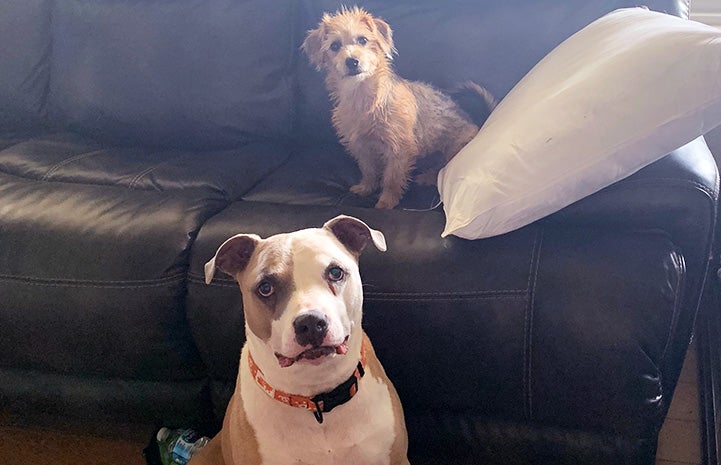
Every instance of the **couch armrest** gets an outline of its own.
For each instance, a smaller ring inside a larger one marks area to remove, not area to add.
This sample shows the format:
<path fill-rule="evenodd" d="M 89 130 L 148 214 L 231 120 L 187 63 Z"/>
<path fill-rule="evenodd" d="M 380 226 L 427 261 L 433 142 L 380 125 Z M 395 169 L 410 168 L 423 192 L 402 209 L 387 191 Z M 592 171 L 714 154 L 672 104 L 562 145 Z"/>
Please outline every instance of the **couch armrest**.
<path fill-rule="evenodd" d="M 703 137 L 699 137 L 631 176 L 550 216 L 543 221 L 559 225 L 638 230 L 659 230 L 667 232 L 673 241 L 686 253 L 699 250 L 698 243 L 711 244 L 715 228 L 717 203 L 719 190 L 719 175 L 715 161 Z M 710 246 L 702 255 L 687 257 L 706 266 Z"/>

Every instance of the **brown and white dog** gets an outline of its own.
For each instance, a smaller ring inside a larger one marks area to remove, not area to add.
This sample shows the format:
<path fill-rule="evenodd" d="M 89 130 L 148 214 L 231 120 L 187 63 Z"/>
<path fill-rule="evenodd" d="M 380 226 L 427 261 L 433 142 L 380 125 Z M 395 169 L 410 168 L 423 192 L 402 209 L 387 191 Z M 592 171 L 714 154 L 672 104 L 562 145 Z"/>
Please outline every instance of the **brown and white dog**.
<path fill-rule="evenodd" d="M 350 188 L 351 193 L 367 196 L 382 189 L 375 208 L 394 208 L 399 202 L 410 180 L 413 168 L 419 159 L 428 157 L 428 170 L 417 177 L 415 182 L 435 185 L 438 171 L 477 134 L 482 121 L 495 106 L 496 101 L 489 91 L 470 81 L 457 90 L 459 95 L 476 97 L 470 106 L 482 109 L 483 117 L 476 115 L 472 118 L 447 95 L 426 84 L 405 80 L 394 73 L 391 62 L 395 51 L 391 29 L 386 22 L 357 7 L 342 9 L 334 14 L 324 14 L 317 28 L 309 31 L 302 46 L 310 61 L 320 71 L 326 71 L 325 83 L 333 102 L 332 121 L 341 142 L 358 163 L 362 177 L 359 183 Z"/>
<path fill-rule="evenodd" d="M 384 235 L 357 219 L 339 215 L 322 227 L 275 235 L 265 239 L 253 234 L 242 234 L 231 237 L 220 246 L 214 258 L 205 265 L 206 282 L 210 283 L 217 268 L 234 277 L 240 286 L 245 316 L 246 342 L 242 350 L 236 387 L 228 407 L 221 432 L 191 461 L 191 465 L 338 465 L 407 465 L 407 435 L 400 401 L 361 326 L 363 295 L 357 259 L 369 241 L 383 252 L 386 248 Z"/>

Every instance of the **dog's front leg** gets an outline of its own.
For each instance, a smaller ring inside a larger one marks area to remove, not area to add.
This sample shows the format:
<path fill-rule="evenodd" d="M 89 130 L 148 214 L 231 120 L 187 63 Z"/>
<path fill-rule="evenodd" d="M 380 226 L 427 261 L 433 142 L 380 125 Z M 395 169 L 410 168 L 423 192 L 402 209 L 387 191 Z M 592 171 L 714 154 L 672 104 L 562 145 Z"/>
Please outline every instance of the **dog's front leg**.
<path fill-rule="evenodd" d="M 221 440 L 221 435 L 219 434 L 211 440 L 199 453 L 191 458 L 190 465 L 226 465 L 222 455 Z"/>
<path fill-rule="evenodd" d="M 388 153 L 384 156 L 385 166 L 383 174 L 381 195 L 374 208 L 383 209 L 391 209 L 397 206 L 409 182 L 411 170 L 414 164 L 415 157 L 405 151 L 397 152 L 393 151 Z"/>
<path fill-rule="evenodd" d="M 378 157 L 365 150 L 357 148 L 351 152 L 356 160 L 361 173 L 361 181 L 350 188 L 350 192 L 357 195 L 364 196 L 370 195 L 377 191 L 379 185 L 380 175 L 379 162 Z"/>

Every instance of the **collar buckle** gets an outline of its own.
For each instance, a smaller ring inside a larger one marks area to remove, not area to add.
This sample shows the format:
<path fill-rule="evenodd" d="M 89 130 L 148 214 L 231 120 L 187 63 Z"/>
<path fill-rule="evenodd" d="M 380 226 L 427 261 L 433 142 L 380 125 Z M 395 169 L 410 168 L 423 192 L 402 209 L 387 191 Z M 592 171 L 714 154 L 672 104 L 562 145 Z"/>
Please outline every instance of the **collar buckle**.
<path fill-rule="evenodd" d="M 357 392 L 359 379 L 365 374 L 363 366 L 361 362 L 359 362 L 355 371 L 346 381 L 331 391 L 317 395 L 311 399 L 316 408 L 314 412 L 315 417 L 318 423 L 323 423 L 323 418 L 322 413 L 329 412 L 336 407 L 349 401 Z"/>

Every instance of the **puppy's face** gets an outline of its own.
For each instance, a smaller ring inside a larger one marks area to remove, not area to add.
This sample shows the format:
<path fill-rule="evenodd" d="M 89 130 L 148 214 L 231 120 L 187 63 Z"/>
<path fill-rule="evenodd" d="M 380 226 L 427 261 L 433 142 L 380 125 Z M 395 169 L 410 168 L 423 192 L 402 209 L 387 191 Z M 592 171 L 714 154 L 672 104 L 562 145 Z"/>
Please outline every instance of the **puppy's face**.
<path fill-rule="evenodd" d="M 357 260 L 366 243 L 371 241 L 384 250 L 384 239 L 380 232 L 370 230 L 364 223 L 349 217 L 339 217 L 327 223 L 323 228 L 303 230 L 262 239 L 254 235 L 238 235 L 226 241 L 206 267 L 206 275 L 217 267 L 235 277 L 241 289 L 248 334 L 265 353 L 263 359 L 276 361 L 282 369 L 296 364 L 319 364 L 347 353 L 351 337 L 358 343 L 362 313 L 362 289 Z"/>
<path fill-rule="evenodd" d="M 357 7 L 350 9 L 344 9 L 332 15 L 325 14 L 317 28 L 309 31 L 302 46 L 310 61 L 319 70 L 324 70 L 335 79 L 349 79 L 362 80 L 375 74 L 379 69 L 387 68 L 394 51 L 391 28 L 382 20 Z"/>

